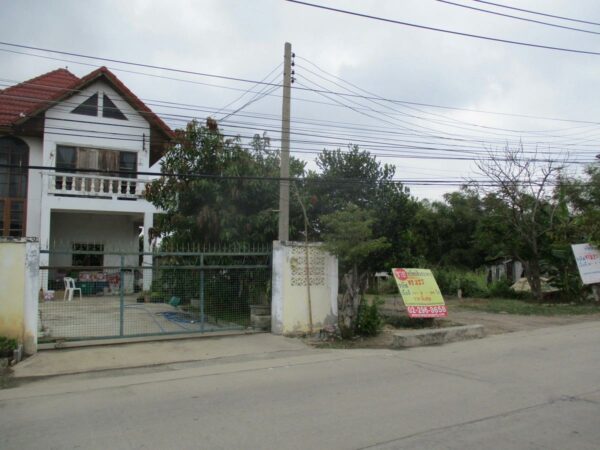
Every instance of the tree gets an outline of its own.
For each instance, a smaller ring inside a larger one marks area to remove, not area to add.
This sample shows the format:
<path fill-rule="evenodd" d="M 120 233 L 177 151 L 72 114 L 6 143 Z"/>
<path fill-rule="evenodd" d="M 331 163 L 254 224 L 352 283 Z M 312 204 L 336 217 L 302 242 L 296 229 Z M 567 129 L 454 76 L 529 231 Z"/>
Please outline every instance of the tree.
<path fill-rule="evenodd" d="M 574 224 L 579 230 L 584 240 L 600 245 L 600 166 L 596 165 L 591 165 L 586 168 L 585 178 L 582 179 L 562 180 L 561 189 L 564 191 L 565 197 L 574 215 Z"/>
<path fill-rule="evenodd" d="M 270 242 L 277 237 L 277 216 L 278 194 L 279 158 L 277 152 L 271 149 L 269 137 L 256 135 L 246 148 L 238 138 L 225 139 L 214 120 L 209 118 L 205 127 L 194 121 L 190 122 L 184 130 L 179 130 L 174 143 L 167 151 L 162 161 L 162 176 L 148 185 L 145 197 L 164 212 L 157 222 L 157 230 L 171 244 L 241 243 Z M 291 177 L 303 174 L 304 164 L 291 157 L 290 166 Z"/>
<path fill-rule="evenodd" d="M 355 145 L 350 145 L 347 151 L 337 150 L 324 150 L 317 158 L 316 163 L 321 172 L 310 172 L 302 189 L 302 194 L 310 221 L 310 233 L 313 240 L 322 240 L 323 225 L 322 217 L 344 209 L 350 203 L 369 213 L 373 217 L 372 232 L 377 236 L 386 236 L 390 245 L 381 248 L 372 254 L 368 262 L 370 270 L 379 270 L 390 268 L 399 263 L 407 264 L 415 259 L 412 247 L 413 240 L 410 224 L 419 206 L 417 202 L 410 197 L 409 191 L 394 179 L 395 171 L 394 166 L 380 163 L 375 156 Z"/>
<path fill-rule="evenodd" d="M 372 214 L 352 203 L 348 203 L 340 210 L 321 217 L 324 229 L 322 236 L 324 241 L 325 248 L 338 257 L 343 282 L 345 290 L 339 305 L 340 329 L 344 337 L 352 336 L 356 330 L 357 319 L 369 257 L 374 253 L 382 250 L 389 246 L 385 237 L 374 238 L 372 229 L 374 221 Z"/>
<path fill-rule="evenodd" d="M 535 153 L 532 158 L 527 158 L 522 146 L 514 149 L 507 147 L 501 154 L 489 152 L 486 158 L 476 162 L 480 174 L 490 181 L 475 184 L 485 194 L 488 205 L 494 205 L 494 212 L 498 220 L 503 221 L 499 225 L 506 228 L 506 233 L 500 242 L 508 252 L 523 264 L 532 293 L 536 299 L 542 300 L 541 277 L 541 263 L 545 241 L 549 240 L 549 233 L 552 229 L 556 203 L 552 202 L 552 187 L 556 184 L 563 165 L 552 159 L 538 159 Z"/>
<path fill-rule="evenodd" d="M 476 191 L 465 187 L 458 191 L 445 194 L 443 202 L 438 201 L 430 202 L 426 200 L 421 202 L 420 208 L 414 218 L 414 232 L 418 237 L 419 250 L 429 263 L 438 266 L 450 266 L 475 269 L 481 266 L 485 259 L 485 253 L 475 240 L 476 231 L 483 212 L 483 205 L 481 199 Z"/>

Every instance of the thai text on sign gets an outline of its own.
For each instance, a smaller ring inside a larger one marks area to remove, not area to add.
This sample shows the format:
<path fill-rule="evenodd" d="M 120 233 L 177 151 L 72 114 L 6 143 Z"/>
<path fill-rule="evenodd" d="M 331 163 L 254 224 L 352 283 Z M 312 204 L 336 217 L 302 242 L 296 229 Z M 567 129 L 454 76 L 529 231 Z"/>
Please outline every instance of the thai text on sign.
<path fill-rule="evenodd" d="M 590 244 L 574 244 L 572 247 L 574 255 L 580 274 L 583 284 L 593 284 L 600 283 L 600 250 L 596 247 Z"/>
<path fill-rule="evenodd" d="M 409 317 L 414 318 L 426 318 L 447 317 L 447 310 L 443 298 L 436 281 L 430 269 L 406 268 L 393 268 L 392 272 L 396 281 L 398 288 L 406 307 Z"/>

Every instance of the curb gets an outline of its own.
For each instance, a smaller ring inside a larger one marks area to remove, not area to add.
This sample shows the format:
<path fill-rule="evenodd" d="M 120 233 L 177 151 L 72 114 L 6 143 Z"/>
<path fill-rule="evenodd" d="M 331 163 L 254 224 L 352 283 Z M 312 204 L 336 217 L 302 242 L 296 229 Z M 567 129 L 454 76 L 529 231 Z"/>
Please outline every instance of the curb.
<path fill-rule="evenodd" d="M 391 347 L 393 349 L 398 349 L 416 347 L 431 345 L 440 345 L 448 343 L 481 338 L 485 337 L 485 328 L 481 325 L 467 325 L 465 326 L 451 327 L 432 330 L 421 330 L 394 332 L 393 341 Z"/>

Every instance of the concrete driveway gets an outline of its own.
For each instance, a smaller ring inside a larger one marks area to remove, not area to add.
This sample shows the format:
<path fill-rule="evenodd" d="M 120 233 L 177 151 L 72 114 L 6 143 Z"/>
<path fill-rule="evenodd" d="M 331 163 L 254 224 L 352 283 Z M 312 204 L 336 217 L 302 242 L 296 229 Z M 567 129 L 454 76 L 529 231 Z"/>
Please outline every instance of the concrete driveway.
<path fill-rule="evenodd" d="M 77 295 L 72 301 L 64 301 L 60 299 L 40 303 L 39 308 L 41 329 L 39 335 L 41 341 L 47 340 L 101 338 L 119 336 L 121 311 L 119 296 L 112 296 L 84 296 L 80 299 Z M 217 331 L 221 329 L 240 327 L 236 324 L 226 323 L 206 322 L 202 325 L 197 321 L 190 320 L 185 313 L 167 303 L 137 303 L 135 295 L 129 295 L 124 297 L 123 320 L 123 332 L 124 336 L 205 331 Z"/>

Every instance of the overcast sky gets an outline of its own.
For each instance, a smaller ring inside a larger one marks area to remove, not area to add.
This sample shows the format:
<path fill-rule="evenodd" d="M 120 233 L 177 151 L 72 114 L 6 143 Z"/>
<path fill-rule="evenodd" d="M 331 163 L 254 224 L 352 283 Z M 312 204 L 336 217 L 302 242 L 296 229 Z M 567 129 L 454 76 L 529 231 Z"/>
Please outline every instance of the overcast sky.
<path fill-rule="evenodd" d="M 320 77 L 344 84 L 335 76 L 387 99 L 477 110 L 600 122 L 600 56 L 566 53 L 491 42 L 401 26 L 307 7 L 279 0 L 159 1 L 5 1 L 0 3 L 0 41 L 259 81 L 282 63 L 284 42 L 291 42 L 296 56 L 296 86 L 316 87 L 316 82 L 332 92 L 345 90 Z M 456 179 L 473 175 L 473 163 L 467 160 L 422 159 L 426 156 L 466 156 L 522 141 L 527 149 L 556 152 L 569 148 L 571 160 L 591 160 L 600 149 L 599 125 L 445 109 L 327 95 L 294 89 L 292 96 L 292 129 L 298 132 L 291 148 L 295 155 L 312 162 L 314 155 L 308 152 L 351 142 L 362 145 L 397 167 L 396 178 L 409 180 Z M 218 118 L 242 105 L 255 94 L 249 94 L 219 114 L 214 113 L 251 88 L 257 92 L 263 86 L 55 55 L 0 45 L 0 88 L 64 66 L 80 77 L 102 64 L 109 66 L 126 85 L 175 127 L 184 125 L 175 115 L 204 118 L 212 112 Z M 590 51 L 600 51 L 600 35 L 560 29 L 477 12 L 431 0 L 314 1 L 321 4 L 412 23 L 501 38 Z M 247 136 L 267 130 L 277 148 L 281 97 L 280 88 L 223 122 L 226 132 Z M 497 0 L 503 4 L 600 23 L 600 1 Z M 466 0 L 454 0 L 462 4 L 598 32 L 599 26 L 541 17 Z M 417 197 L 438 198 L 453 187 L 409 186 Z M 199 111 L 155 106 L 157 100 L 191 105 Z M 7 50 L 71 60 L 67 62 L 11 53 Z M 282 81 L 279 68 L 272 73 L 274 82 Z M 152 78 L 149 74 L 179 79 Z"/>

